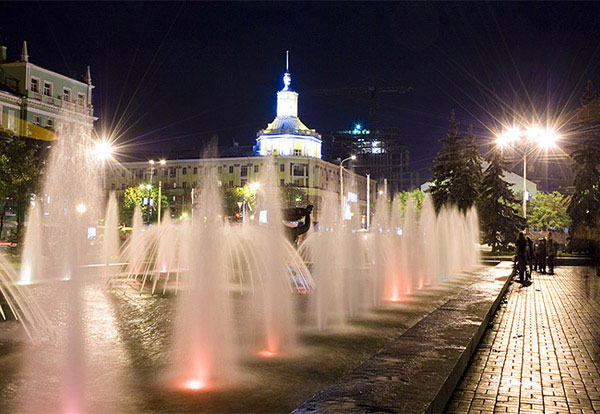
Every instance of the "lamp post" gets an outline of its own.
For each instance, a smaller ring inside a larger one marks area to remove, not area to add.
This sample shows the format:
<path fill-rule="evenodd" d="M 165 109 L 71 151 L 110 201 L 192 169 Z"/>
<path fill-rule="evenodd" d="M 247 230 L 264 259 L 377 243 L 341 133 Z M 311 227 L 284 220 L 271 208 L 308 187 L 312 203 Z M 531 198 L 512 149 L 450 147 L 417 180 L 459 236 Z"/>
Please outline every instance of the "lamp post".
<path fill-rule="evenodd" d="M 523 167 L 523 188 L 522 205 L 524 218 L 527 217 L 527 166 L 527 158 L 528 154 L 532 148 L 532 143 L 536 143 L 540 148 L 548 148 L 554 145 L 558 137 L 558 133 L 550 128 L 543 129 L 537 126 L 530 126 L 524 130 L 520 128 L 516 127 L 511 128 L 501 134 L 497 135 L 496 144 L 501 147 L 512 145 L 520 141 L 524 144 L 522 145 Z"/>
<path fill-rule="evenodd" d="M 351 155 L 351 156 L 344 159 L 340 162 L 340 167 L 339 165 L 340 171 L 339 170 L 340 178 L 340 205 L 341 221 L 343 224 L 344 216 L 344 194 L 343 167 L 343 163 L 346 161 L 350 160 L 354 160 L 356 159 L 356 155 Z"/>
<path fill-rule="evenodd" d="M 101 161 L 102 165 L 103 183 L 102 191 L 106 191 L 106 161 L 112 158 L 112 156 L 114 149 L 112 145 L 106 138 L 95 141 L 92 151 L 94 156 Z"/>
<path fill-rule="evenodd" d="M 158 191 L 158 197 L 157 216 L 158 214 L 157 221 L 157 222 L 160 227 L 161 221 L 161 209 L 162 189 L 162 182 L 159 178 Z M 166 165 L 166 160 L 162 158 L 159 162 L 159 163 L 162 167 Z M 192 207 L 193 209 L 193 204 Z"/>

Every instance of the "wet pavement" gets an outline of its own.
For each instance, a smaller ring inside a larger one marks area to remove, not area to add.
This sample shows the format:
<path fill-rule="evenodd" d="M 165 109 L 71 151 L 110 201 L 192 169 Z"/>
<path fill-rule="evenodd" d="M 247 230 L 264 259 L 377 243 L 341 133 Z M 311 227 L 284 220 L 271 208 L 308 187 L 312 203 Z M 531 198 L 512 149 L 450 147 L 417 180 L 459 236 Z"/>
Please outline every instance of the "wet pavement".
<path fill-rule="evenodd" d="M 586 413 L 600 412 L 600 280 L 590 268 L 581 267 L 558 268 L 555 275 L 534 275 L 533 285 L 525 287 L 513 282 L 507 295 L 507 302 L 500 307 L 493 321 L 493 328 L 486 332 L 465 374 L 459 383 L 447 407 L 447 411 L 453 413 L 500 413 L 504 412 Z"/>

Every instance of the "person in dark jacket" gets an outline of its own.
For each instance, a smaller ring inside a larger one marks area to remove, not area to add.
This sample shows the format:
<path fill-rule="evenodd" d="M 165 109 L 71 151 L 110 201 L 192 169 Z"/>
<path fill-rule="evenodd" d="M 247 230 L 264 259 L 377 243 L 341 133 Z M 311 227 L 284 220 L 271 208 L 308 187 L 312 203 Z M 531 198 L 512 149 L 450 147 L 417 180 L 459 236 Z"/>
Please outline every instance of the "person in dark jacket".
<path fill-rule="evenodd" d="M 516 250 L 517 270 L 519 274 L 519 281 L 523 284 L 525 281 L 527 270 L 526 271 L 527 263 L 527 242 L 523 233 L 520 232 L 517 239 L 516 244 L 515 242 Z"/>
<path fill-rule="evenodd" d="M 530 281 L 534 269 L 535 263 L 535 252 L 534 245 L 532 239 L 528 236 L 527 238 L 526 236 L 527 246 L 527 258 L 529 267 L 528 278 Z"/>
<path fill-rule="evenodd" d="M 536 252 L 536 255 L 538 272 L 543 273 L 545 273 L 546 261 L 546 242 L 543 238 L 538 241 L 538 248 Z"/>

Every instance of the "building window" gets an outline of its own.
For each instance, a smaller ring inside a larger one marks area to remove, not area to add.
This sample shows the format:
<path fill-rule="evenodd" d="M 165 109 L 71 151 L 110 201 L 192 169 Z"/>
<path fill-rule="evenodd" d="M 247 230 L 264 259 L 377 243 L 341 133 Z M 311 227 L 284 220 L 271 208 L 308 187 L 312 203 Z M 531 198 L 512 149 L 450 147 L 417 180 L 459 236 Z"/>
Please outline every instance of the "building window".
<path fill-rule="evenodd" d="M 218 174 L 222 174 L 222 166 L 219 166 L 218 169 Z"/>
<path fill-rule="evenodd" d="M 230 180 L 229 183 L 229 187 L 233 187 L 233 180 Z"/>
<path fill-rule="evenodd" d="M 259 171 L 259 165 L 254 165 L 254 173 L 258 173 Z"/>
<path fill-rule="evenodd" d="M 186 175 L 187 173 L 187 169 L 188 168 L 184 167 L 182 169 L 182 175 Z"/>
<path fill-rule="evenodd" d="M 233 166 L 229 166 L 229 172 L 230 174 L 234 172 L 234 168 Z"/>
<path fill-rule="evenodd" d="M 53 86 L 51 82 L 45 81 L 44 80 L 43 87 L 43 94 L 47 96 L 52 96 L 52 90 Z"/>
<path fill-rule="evenodd" d="M 16 131 L 16 116 L 15 111 L 11 110 L 8 110 L 7 113 L 7 127 L 9 130 Z"/>
<path fill-rule="evenodd" d="M 175 167 L 171 167 L 170 170 L 170 178 L 175 178 L 176 176 L 176 169 Z"/>
<path fill-rule="evenodd" d="M 186 189 L 187 187 L 187 182 L 184 181 L 182 184 L 182 188 Z"/>
<path fill-rule="evenodd" d="M 54 121 L 52 119 L 48 119 L 47 122 L 47 127 L 51 129 L 55 128 L 54 127 Z"/>
<path fill-rule="evenodd" d="M 198 169 L 199 168 L 195 167 L 193 169 L 193 174 L 196 175 L 197 175 L 198 171 Z"/>
<path fill-rule="evenodd" d="M 241 166 L 241 174 L 240 174 L 242 177 L 246 177 L 248 174 L 248 167 L 246 165 L 242 165 L 244 166 Z"/>
<path fill-rule="evenodd" d="M 41 125 L 41 117 L 36 115 L 37 116 L 33 116 L 33 124 L 37 125 Z"/>
<path fill-rule="evenodd" d="M 294 156 L 301 156 L 302 154 L 302 150 L 300 149 L 294 149 Z"/>
<path fill-rule="evenodd" d="M 285 164 L 280 164 L 280 170 L 281 172 L 285 172 Z"/>
<path fill-rule="evenodd" d="M 126 186 L 125 183 L 122 183 L 121 188 L 121 190 L 125 190 Z"/>
<path fill-rule="evenodd" d="M 240 184 L 242 187 L 246 185 L 247 183 L 247 179 L 241 179 L 241 183 Z"/>
<path fill-rule="evenodd" d="M 126 171 L 124 170 L 121 172 L 121 176 L 124 177 L 126 176 Z"/>
<path fill-rule="evenodd" d="M 303 165 L 293 165 L 293 176 L 300 177 L 306 176 L 305 175 L 305 166 Z"/>
<path fill-rule="evenodd" d="M 40 81 L 38 78 L 32 77 L 31 76 L 30 85 L 30 89 L 32 92 L 39 93 Z"/>
<path fill-rule="evenodd" d="M 71 89 L 67 88 L 63 88 L 63 93 L 62 97 L 63 101 L 70 102 L 71 102 Z"/>
<path fill-rule="evenodd" d="M 163 171 L 163 176 L 167 177 L 166 176 L 168 175 L 168 171 L 169 170 L 165 169 Z"/>
<path fill-rule="evenodd" d="M 284 179 L 280 179 L 280 186 L 284 186 L 285 184 L 285 180 Z"/>
<path fill-rule="evenodd" d="M 85 102 L 86 98 L 85 94 L 81 93 L 78 93 L 77 103 L 81 106 L 85 106 Z"/>
<path fill-rule="evenodd" d="M 197 183 L 195 180 L 192 184 L 192 188 L 196 188 L 197 187 Z"/>
<path fill-rule="evenodd" d="M 173 182 L 173 188 L 176 189 L 177 187 L 177 183 L 175 182 Z"/>
<path fill-rule="evenodd" d="M 115 190 L 116 186 L 115 183 L 111 183 L 111 190 Z"/>

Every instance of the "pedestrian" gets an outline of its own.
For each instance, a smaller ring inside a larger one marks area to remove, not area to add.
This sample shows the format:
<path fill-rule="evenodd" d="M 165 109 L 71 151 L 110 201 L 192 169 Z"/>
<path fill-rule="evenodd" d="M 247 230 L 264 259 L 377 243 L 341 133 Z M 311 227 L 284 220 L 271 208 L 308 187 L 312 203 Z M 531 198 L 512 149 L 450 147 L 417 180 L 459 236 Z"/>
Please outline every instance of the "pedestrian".
<path fill-rule="evenodd" d="M 528 279 L 531 280 L 532 273 L 534 269 L 535 263 L 535 252 L 534 245 L 532 239 L 528 236 L 527 238 L 526 236 L 527 246 L 527 257 L 529 266 Z"/>
<path fill-rule="evenodd" d="M 524 283 L 525 281 L 527 270 L 526 271 L 527 263 L 527 242 L 523 233 L 520 232 L 515 243 L 516 249 L 517 270 L 519 274 L 519 282 Z"/>
<path fill-rule="evenodd" d="M 538 272 L 543 274 L 545 273 L 546 261 L 546 243 L 545 239 L 542 238 L 538 240 L 538 250 L 536 251 L 536 255 Z"/>
<path fill-rule="evenodd" d="M 557 253 L 557 243 L 553 241 L 552 234 L 548 232 L 547 247 L 546 245 L 547 250 L 548 262 L 548 273 L 550 274 L 554 274 L 554 271 L 555 257 Z"/>

